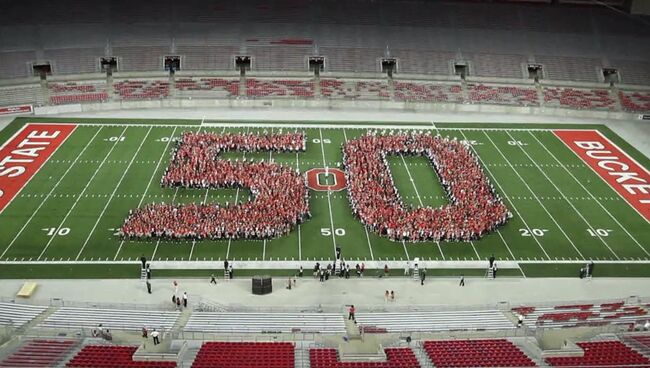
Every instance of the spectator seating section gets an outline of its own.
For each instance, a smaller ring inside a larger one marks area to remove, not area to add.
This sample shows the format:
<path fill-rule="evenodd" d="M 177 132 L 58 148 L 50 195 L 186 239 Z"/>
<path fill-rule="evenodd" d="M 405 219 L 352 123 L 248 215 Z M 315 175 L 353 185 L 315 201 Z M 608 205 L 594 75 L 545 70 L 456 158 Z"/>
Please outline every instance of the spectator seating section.
<path fill-rule="evenodd" d="M 619 96 L 621 103 L 622 109 L 631 112 L 650 112 L 650 91 L 619 91 Z"/>
<path fill-rule="evenodd" d="M 476 340 L 455 340 L 425 341 L 423 347 L 428 356 L 436 367 L 532 367 L 536 364 L 511 342 L 505 339 L 478 339 Z"/>
<path fill-rule="evenodd" d="M 53 340 L 35 339 L 24 342 L 20 347 L 4 360 L 0 362 L 0 367 L 51 367 L 56 366 L 76 346 L 78 342 L 74 340 Z"/>
<path fill-rule="evenodd" d="M 286 333 L 297 332 L 322 333 L 345 333 L 345 324 L 343 318 L 340 314 L 332 313 L 233 313 L 211 312 L 193 312 L 185 326 L 185 331 L 226 333 L 233 332 L 247 332 L 251 333 L 280 332 Z"/>
<path fill-rule="evenodd" d="M 462 93 L 462 88 L 460 84 L 439 84 L 423 82 L 395 81 L 394 84 L 394 94 L 395 100 L 402 101 L 427 102 L 435 102 L 462 103 L 464 100 Z"/>
<path fill-rule="evenodd" d="M 291 79 L 283 80 L 268 80 L 251 78 L 246 80 L 246 95 L 249 97 L 273 97 L 313 98 L 314 96 L 314 82 L 310 80 L 295 80 Z"/>
<path fill-rule="evenodd" d="M 45 102 L 43 96 L 41 85 L 32 84 L 34 85 L 22 85 L 7 87 L 0 87 L 0 106 L 7 106 L 23 104 L 42 104 Z"/>
<path fill-rule="evenodd" d="M 224 98 L 237 97 L 239 94 L 239 79 L 207 78 L 194 79 L 190 78 L 180 78 L 175 81 L 176 96 L 180 97 L 203 98 Z"/>
<path fill-rule="evenodd" d="M 421 311 L 406 313 L 389 312 L 375 313 L 357 313 L 356 316 L 357 323 L 361 326 L 372 326 L 375 328 L 384 328 L 389 332 L 416 331 L 438 331 L 461 330 L 485 330 L 514 329 L 515 327 L 509 319 L 499 310 L 487 310 L 479 311 Z"/>
<path fill-rule="evenodd" d="M 599 326 L 597 325 L 615 324 L 632 325 L 641 317 L 647 315 L 647 310 L 639 306 L 627 305 L 621 301 L 620 302 L 604 303 L 599 305 L 587 304 L 563 305 L 552 307 L 541 307 L 523 306 L 512 308 L 512 311 L 525 316 L 524 324 L 529 328 L 546 327 Z"/>
<path fill-rule="evenodd" d="M 45 311 L 48 307 L 11 303 L 0 303 L 0 324 L 10 324 L 16 328 L 20 327 L 27 323 Z"/>
<path fill-rule="evenodd" d="M 136 346 L 95 345 L 94 345 L 87 345 L 77 355 L 65 365 L 69 368 L 172 368 L 176 367 L 176 362 L 152 361 L 135 361 L 131 358 L 137 349 Z"/>
<path fill-rule="evenodd" d="M 285 342 L 206 342 L 201 347 L 192 364 L 192 368 L 294 368 L 295 364 L 295 353 L 293 344 Z"/>
<path fill-rule="evenodd" d="M 548 107 L 565 107 L 577 109 L 604 110 L 614 110 L 616 107 L 616 101 L 609 96 L 609 91 L 605 89 L 582 89 L 567 87 L 544 87 L 544 104 Z"/>
<path fill-rule="evenodd" d="M 170 89 L 169 82 L 164 80 L 127 80 L 114 83 L 114 88 L 115 92 L 120 99 L 125 100 L 142 100 L 159 99 L 169 97 L 170 93 Z"/>
<path fill-rule="evenodd" d="M 489 86 L 482 84 L 468 84 L 468 97 L 471 103 L 485 103 L 505 105 L 524 106 L 539 106 L 539 100 L 537 90 L 533 87 L 501 86 Z"/>
<path fill-rule="evenodd" d="M 647 357 L 650 357 L 650 334 L 646 334 L 640 335 L 632 335 L 622 336 L 622 341 L 628 346 L 641 353 Z"/>
<path fill-rule="evenodd" d="M 310 349 L 309 353 L 310 359 L 310 367 L 313 368 L 419 368 L 420 365 L 413 351 L 409 348 L 386 348 L 384 351 L 386 355 L 386 361 L 350 362 L 343 362 L 339 360 L 338 354 L 336 349 Z"/>
<path fill-rule="evenodd" d="M 140 330 L 144 325 L 151 329 L 170 330 L 181 313 L 177 311 L 126 310 L 112 309 L 63 307 L 57 310 L 38 325 L 39 327 L 50 328 L 94 328 L 102 323 L 103 328 L 111 330 Z"/>
<path fill-rule="evenodd" d="M 384 81 L 358 80 L 324 79 L 320 79 L 320 92 L 322 97 L 334 99 L 362 99 L 371 100 L 390 99 L 390 94 L 388 84 Z"/>
<path fill-rule="evenodd" d="M 637 367 L 650 368 L 650 360 L 622 343 L 618 341 L 600 341 L 596 342 L 579 342 L 576 344 L 584 350 L 584 356 L 580 357 L 550 357 L 545 359 L 547 363 L 552 366 L 565 367 L 578 367 L 582 366 L 593 367 L 602 366 L 625 367 Z"/>
<path fill-rule="evenodd" d="M 48 87 L 50 91 L 50 103 L 54 105 L 91 102 L 103 102 L 109 99 L 105 83 L 83 83 L 69 82 L 67 83 L 50 83 Z"/>

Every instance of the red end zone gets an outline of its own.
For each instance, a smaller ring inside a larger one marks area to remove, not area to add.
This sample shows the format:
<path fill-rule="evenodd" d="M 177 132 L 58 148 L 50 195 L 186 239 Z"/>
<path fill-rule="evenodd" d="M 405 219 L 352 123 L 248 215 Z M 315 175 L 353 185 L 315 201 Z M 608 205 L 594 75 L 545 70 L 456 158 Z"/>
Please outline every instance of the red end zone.
<path fill-rule="evenodd" d="M 650 173 L 608 139 L 596 130 L 555 130 L 554 134 L 559 138 L 630 204 L 641 215 L 650 223 Z"/>
<path fill-rule="evenodd" d="M 27 124 L 4 145 L 0 149 L 0 213 L 4 209 L 47 160 L 74 130 L 77 125 L 51 124 Z"/>

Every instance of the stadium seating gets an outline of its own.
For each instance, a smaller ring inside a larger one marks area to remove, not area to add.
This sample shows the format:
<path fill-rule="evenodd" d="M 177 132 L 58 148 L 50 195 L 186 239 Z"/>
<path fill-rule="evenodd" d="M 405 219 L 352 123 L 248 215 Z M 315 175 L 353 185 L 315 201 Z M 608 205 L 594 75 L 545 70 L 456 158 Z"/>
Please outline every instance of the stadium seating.
<path fill-rule="evenodd" d="M 31 305 L 11 303 L 0 303 L 0 324 L 10 324 L 14 327 L 18 328 L 32 320 L 45 311 L 48 307 Z"/>
<path fill-rule="evenodd" d="M 170 91 L 169 82 L 161 80 L 127 80 L 114 83 L 114 90 L 121 100 L 144 100 L 159 99 L 169 97 Z"/>
<path fill-rule="evenodd" d="M 629 325 L 633 324 L 641 317 L 647 315 L 647 311 L 642 307 L 633 305 L 626 305 L 622 302 L 604 303 L 599 305 L 587 304 L 560 305 L 552 307 L 541 307 L 523 306 L 512 308 L 512 312 L 526 316 L 524 323 L 528 328 L 545 327 L 593 326 L 609 324 L 616 324 Z"/>
<path fill-rule="evenodd" d="M 66 83 L 51 83 L 47 86 L 50 90 L 50 103 L 55 105 L 76 103 L 93 102 L 103 102 L 109 99 L 105 83 L 81 83 L 70 82 Z"/>
<path fill-rule="evenodd" d="M 135 361 L 131 358 L 137 349 L 137 346 L 123 346 L 101 345 L 87 345 L 77 355 L 65 365 L 69 368 L 171 368 L 176 367 L 176 362 L 150 361 Z"/>
<path fill-rule="evenodd" d="M 283 342 L 206 342 L 201 347 L 192 365 L 192 368 L 284 368 L 293 368 L 295 365 L 295 355 L 293 343 Z"/>
<path fill-rule="evenodd" d="M 634 91 L 636 92 L 628 91 L 619 91 L 619 96 L 621 103 L 622 108 L 627 111 L 634 112 L 650 112 L 650 92 L 646 91 Z"/>
<path fill-rule="evenodd" d="M 428 102 L 438 102 L 463 103 L 462 88 L 459 84 L 438 84 L 423 82 L 394 81 L 394 96 L 396 100 L 401 101 Z"/>
<path fill-rule="evenodd" d="M 0 362 L 0 367 L 49 367 L 56 366 L 76 345 L 78 341 L 72 340 L 53 340 L 36 339 L 29 340 L 24 343 L 15 351 L 5 359 Z"/>
<path fill-rule="evenodd" d="M 370 100 L 389 99 L 390 95 L 388 85 L 385 81 L 359 80 L 320 79 L 320 84 L 321 96 L 334 99 L 359 99 Z"/>
<path fill-rule="evenodd" d="M 423 347 L 429 357 L 436 367 L 528 367 L 535 366 L 535 363 L 520 350 L 511 342 L 505 339 L 479 339 L 475 340 L 457 340 L 425 341 Z"/>
<path fill-rule="evenodd" d="M 33 85 L 20 85 L 8 87 L 0 87 L 0 106 L 6 106 L 22 104 L 43 104 L 45 101 L 43 95 L 41 86 L 32 84 Z"/>
<path fill-rule="evenodd" d="M 506 105 L 525 106 L 539 106 L 539 101 L 536 88 L 532 87 L 502 86 L 489 86 L 482 84 L 468 84 L 468 97 L 471 103 L 486 103 Z"/>
<path fill-rule="evenodd" d="M 246 95 L 249 97 L 269 97 L 273 98 L 278 97 L 309 98 L 314 98 L 314 83 L 309 80 L 267 80 L 251 78 L 246 80 Z"/>
<path fill-rule="evenodd" d="M 483 330 L 514 329 L 515 327 L 506 317 L 503 313 L 497 310 L 471 311 L 442 311 L 399 313 L 356 313 L 356 320 L 360 326 L 373 326 L 376 328 L 384 328 L 389 332 L 414 331 L 437 331 L 460 330 Z"/>
<path fill-rule="evenodd" d="M 126 310 L 112 309 L 88 308 L 62 307 L 57 310 L 40 323 L 38 327 L 51 328 L 95 328 L 101 323 L 104 329 L 117 330 L 139 330 L 144 326 L 161 330 L 170 330 L 181 313 L 177 311 Z"/>
<path fill-rule="evenodd" d="M 584 350 L 584 356 L 580 357 L 549 357 L 544 360 L 552 366 L 578 367 L 583 366 L 593 367 L 602 366 L 629 367 L 641 367 L 646 368 L 650 367 L 650 360 L 618 341 L 600 341 L 596 342 L 579 342 L 576 344 Z"/>
<path fill-rule="evenodd" d="M 419 368 L 420 365 L 416 357 L 410 348 L 385 348 L 385 352 L 387 360 L 383 361 L 353 362 L 340 362 L 336 349 L 310 349 L 309 353 L 310 357 L 310 364 L 311 368 Z"/>
<path fill-rule="evenodd" d="M 185 327 L 185 331 L 206 332 L 219 332 L 223 333 L 236 332 L 249 332 L 253 333 L 278 332 L 341 333 L 345 332 L 345 326 L 343 318 L 340 314 L 332 313 L 229 313 L 207 312 L 194 312 Z"/>
<path fill-rule="evenodd" d="M 204 98 L 224 98 L 237 97 L 239 94 L 239 79 L 207 78 L 194 79 L 190 78 L 180 78 L 175 81 L 176 96 L 181 97 Z"/>
<path fill-rule="evenodd" d="M 616 107 L 616 102 L 609 95 L 609 91 L 604 89 L 582 89 L 567 87 L 544 87 L 544 104 L 548 107 L 565 107 L 577 109 L 608 110 L 614 110 Z"/>

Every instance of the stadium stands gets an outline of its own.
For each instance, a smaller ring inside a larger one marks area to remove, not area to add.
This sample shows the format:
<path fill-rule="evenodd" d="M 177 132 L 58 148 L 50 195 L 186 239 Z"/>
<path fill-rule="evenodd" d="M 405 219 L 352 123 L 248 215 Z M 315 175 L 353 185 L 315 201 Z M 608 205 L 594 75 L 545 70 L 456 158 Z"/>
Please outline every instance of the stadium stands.
<path fill-rule="evenodd" d="M 103 82 L 85 83 L 77 83 L 73 82 L 61 83 L 51 83 L 47 85 L 50 91 L 50 103 L 54 105 L 91 102 L 104 102 L 108 100 L 109 96 L 106 90 L 106 84 Z"/>
<path fill-rule="evenodd" d="M 414 331 L 437 331 L 460 330 L 483 330 L 514 329 L 515 327 L 509 319 L 501 312 L 497 310 L 486 310 L 482 311 L 435 311 L 427 312 L 391 313 L 387 312 L 377 313 L 356 313 L 356 320 L 360 326 L 373 326 L 377 328 L 384 328 L 389 332 Z"/>
<path fill-rule="evenodd" d="M 240 368 L 294 368 L 295 364 L 295 355 L 293 343 L 283 342 L 206 342 L 201 347 L 192 365 L 192 368 L 210 368 L 217 367 Z"/>
<path fill-rule="evenodd" d="M 548 55 L 536 56 L 535 62 L 542 64 L 546 78 L 552 80 L 574 81 L 591 82 L 599 82 L 598 75 L 601 68 L 601 62 L 597 59 L 577 57 L 554 56 Z"/>
<path fill-rule="evenodd" d="M 471 54 L 464 54 L 464 58 L 470 60 L 473 68 L 473 75 L 484 77 L 517 78 L 522 78 L 523 74 L 522 67 L 527 62 L 527 58 L 523 55 L 499 55 L 483 53 L 475 53 Z"/>
<path fill-rule="evenodd" d="M 185 326 L 184 331 L 229 333 L 238 332 L 262 333 L 267 332 L 282 332 L 286 333 L 295 332 L 320 333 L 332 334 L 345 332 L 345 326 L 343 318 L 340 314 L 332 313 L 231 313 L 209 312 L 194 312 Z"/>
<path fill-rule="evenodd" d="M 314 83 L 310 80 L 291 80 L 287 79 L 279 80 L 269 80 L 252 78 L 246 80 L 246 95 L 249 97 L 268 97 L 272 98 L 281 97 L 308 98 L 314 98 Z"/>
<path fill-rule="evenodd" d="M 116 330 L 139 330 L 144 326 L 161 330 L 169 330 L 174 324 L 181 313 L 177 311 L 125 310 L 113 309 L 63 307 L 57 310 L 38 325 L 39 327 L 50 328 L 96 328 L 100 323 L 105 329 Z"/>
<path fill-rule="evenodd" d="M 313 368 L 419 368 L 420 365 L 416 357 L 410 348 L 386 348 L 384 351 L 386 355 L 386 361 L 349 362 L 340 362 L 337 349 L 310 349 L 309 353 L 310 359 L 310 367 Z"/>
<path fill-rule="evenodd" d="M 567 87 L 544 87 L 544 105 L 548 107 L 567 107 L 577 109 L 606 110 L 614 110 L 616 107 L 616 101 L 609 96 L 609 91 L 605 89 L 582 89 Z"/>
<path fill-rule="evenodd" d="M 172 368 L 176 367 L 176 362 L 152 361 L 134 361 L 132 358 L 137 348 L 136 346 L 91 345 L 87 345 L 75 357 L 65 365 L 69 368 Z"/>
<path fill-rule="evenodd" d="M 429 83 L 424 82 L 394 81 L 394 94 L 395 100 L 402 101 L 425 102 L 437 102 L 462 103 L 464 99 L 462 93 L 462 86 L 458 84 Z"/>
<path fill-rule="evenodd" d="M 34 339 L 25 342 L 15 351 L 5 359 L 0 362 L 0 367 L 50 367 L 57 366 L 63 359 L 78 343 L 76 340 L 56 340 Z"/>
<path fill-rule="evenodd" d="M 34 84 L 25 84 L 27 85 L 22 85 L 7 87 L 0 87 L 0 106 L 7 106 L 21 104 L 38 104 L 36 105 L 44 104 L 44 99 L 41 86 Z"/>
<path fill-rule="evenodd" d="M 632 112 L 650 112 L 650 91 L 619 91 L 619 97 L 621 102 L 621 106 L 624 110 Z"/>
<path fill-rule="evenodd" d="M 47 60 L 53 60 L 54 62 L 53 68 L 55 73 L 60 75 L 69 74 L 95 73 L 100 71 L 99 57 L 104 56 L 104 50 L 101 48 L 78 48 L 73 48 L 49 49 L 44 51 L 44 55 Z"/>
<path fill-rule="evenodd" d="M 115 92 L 120 99 L 125 100 L 146 100 L 166 98 L 170 95 L 170 87 L 168 81 L 158 80 L 126 80 L 114 83 L 114 88 Z"/>
<path fill-rule="evenodd" d="M 190 78 L 180 78 L 175 81 L 176 96 L 183 98 L 226 98 L 237 97 L 239 94 L 239 79 L 209 78 L 202 78 L 198 79 Z"/>
<path fill-rule="evenodd" d="M 21 78 L 31 76 L 31 72 L 28 64 L 36 59 L 36 53 L 33 51 L 12 51 L 10 52 L 0 52 L 0 65 L 4 66 L 0 70 L 0 79 Z"/>
<path fill-rule="evenodd" d="M 48 307 L 22 304 L 10 303 L 0 303 L 0 321 L 4 322 L 6 321 L 10 321 L 12 326 L 17 328 L 22 326 L 38 316 L 45 311 Z"/>
<path fill-rule="evenodd" d="M 511 342 L 505 339 L 479 339 L 475 340 L 451 340 L 425 341 L 423 347 L 429 357 L 436 367 L 527 367 L 536 366 L 534 362 L 528 357 Z"/>
<path fill-rule="evenodd" d="M 618 341 L 599 341 L 595 342 L 579 342 L 576 344 L 584 350 L 584 356 L 580 357 L 549 357 L 545 359 L 548 364 L 559 367 L 575 367 L 586 366 L 591 367 L 604 366 L 627 367 L 639 367 L 646 368 L 650 367 L 650 360 Z"/>
<path fill-rule="evenodd" d="M 524 306 L 513 308 L 511 311 L 524 315 L 525 319 L 524 323 L 530 328 L 543 327 L 557 327 L 580 326 L 584 325 L 589 326 L 595 326 L 607 324 L 617 324 L 628 325 L 632 324 L 641 317 L 647 315 L 647 311 L 640 306 L 626 305 L 622 302 L 606 303 L 598 305 L 589 304 L 571 305 L 562 305 L 551 307 L 536 307 Z"/>
<path fill-rule="evenodd" d="M 519 106 L 539 106 L 539 100 L 537 90 L 533 87 L 507 86 L 490 86 L 482 84 L 468 84 L 468 98 L 473 103 L 484 103 Z"/>

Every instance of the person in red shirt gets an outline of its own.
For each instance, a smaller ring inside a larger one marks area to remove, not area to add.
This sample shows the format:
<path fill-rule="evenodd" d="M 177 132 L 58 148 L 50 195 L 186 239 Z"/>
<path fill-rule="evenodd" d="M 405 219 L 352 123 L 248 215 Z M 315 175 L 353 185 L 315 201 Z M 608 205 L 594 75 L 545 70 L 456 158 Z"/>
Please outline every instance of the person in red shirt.
<path fill-rule="evenodd" d="M 354 305 L 350 305 L 349 310 L 349 315 L 348 320 L 353 320 L 356 325 L 355 313 L 356 309 L 355 309 Z"/>

